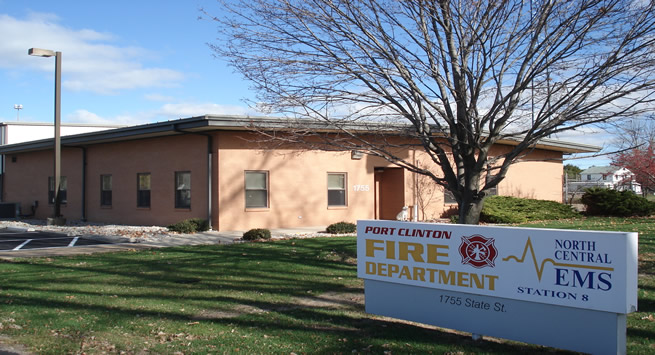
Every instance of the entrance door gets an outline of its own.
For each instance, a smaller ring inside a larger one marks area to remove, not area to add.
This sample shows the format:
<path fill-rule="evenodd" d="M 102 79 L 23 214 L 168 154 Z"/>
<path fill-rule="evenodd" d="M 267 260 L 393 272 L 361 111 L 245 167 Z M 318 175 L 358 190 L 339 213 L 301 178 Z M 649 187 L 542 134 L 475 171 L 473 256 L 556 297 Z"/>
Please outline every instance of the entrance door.
<path fill-rule="evenodd" d="M 404 172 L 403 168 L 375 168 L 376 219 L 389 220 L 395 220 L 397 215 L 402 209 L 405 203 Z"/>

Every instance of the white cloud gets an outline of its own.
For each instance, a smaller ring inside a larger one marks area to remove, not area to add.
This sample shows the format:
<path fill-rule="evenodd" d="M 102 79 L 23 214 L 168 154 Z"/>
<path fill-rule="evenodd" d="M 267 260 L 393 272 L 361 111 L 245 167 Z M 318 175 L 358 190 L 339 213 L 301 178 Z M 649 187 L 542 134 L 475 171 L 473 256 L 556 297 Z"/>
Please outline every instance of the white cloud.
<path fill-rule="evenodd" d="M 197 116 L 208 114 L 221 115 L 243 115 L 252 114 L 255 112 L 247 107 L 230 105 L 222 105 L 210 103 L 170 103 L 164 105 L 157 111 L 157 115 L 172 118 L 179 118 Z"/>
<path fill-rule="evenodd" d="M 65 121 L 68 123 L 73 123 L 96 124 L 122 124 L 113 120 L 115 119 L 104 118 L 92 112 L 83 109 L 79 109 L 70 114 L 66 116 Z"/>
<path fill-rule="evenodd" d="M 130 126 L 143 124 L 153 122 L 154 116 L 152 112 L 148 112 L 118 115 L 110 117 L 104 117 L 84 109 L 79 109 L 65 117 L 65 122 L 73 124 L 79 123 L 86 124 L 111 125 L 125 125 Z"/>
<path fill-rule="evenodd" d="M 589 125 L 573 130 L 560 133 L 555 138 L 563 141 L 572 142 L 594 146 L 602 148 L 600 152 L 596 153 L 574 154 L 565 156 L 564 164 L 571 164 L 579 167 L 585 169 L 591 166 L 607 166 L 611 164 L 611 158 L 612 154 L 617 148 L 612 144 L 615 138 L 612 134 L 597 126 Z"/>
<path fill-rule="evenodd" d="M 146 111 L 123 115 L 118 115 L 111 117 L 104 117 L 84 109 L 80 109 L 65 117 L 65 122 L 70 123 L 101 124 L 122 125 L 136 125 L 158 121 L 162 121 L 206 115 L 256 115 L 256 112 L 246 107 L 239 106 L 221 105 L 210 103 L 168 103 L 154 110 Z"/>
<path fill-rule="evenodd" d="M 552 138 L 564 141 L 596 146 L 599 147 L 604 148 L 611 144 L 614 138 L 612 134 L 609 133 L 605 130 L 596 126 L 589 125 L 578 128 L 575 130 L 571 130 L 559 133 Z"/>
<path fill-rule="evenodd" d="M 62 26 L 54 14 L 33 13 L 23 20 L 4 14 L 0 14 L 0 31 L 3 35 L 3 39 L 0 43 L 0 68 L 13 69 L 34 69 L 49 73 L 53 72 L 53 59 L 29 58 L 26 51 L 30 47 L 50 49 L 62 52 L 63 87 L 71 90 L 88 91 L 104 94 L 111 94 L 121 90 L 152 87 L 169 87 L 174 86 L 184 79 L 184 74 L 167 68 L 144 67 L 142 59 L 155 58 L 157 54 L 140 47 L 122 47 L 111 43 L 116 39 L 112 34 L 99 32 L 89 29 L 72 29 Z"/>
<path fill-rule="evenodd" d="M 144 95 L 144 98 L 149 101 L 162 102 L 175 101 L 175 98 L 172 97 L 154 93 L 150 94 L 148 94 Z"/>

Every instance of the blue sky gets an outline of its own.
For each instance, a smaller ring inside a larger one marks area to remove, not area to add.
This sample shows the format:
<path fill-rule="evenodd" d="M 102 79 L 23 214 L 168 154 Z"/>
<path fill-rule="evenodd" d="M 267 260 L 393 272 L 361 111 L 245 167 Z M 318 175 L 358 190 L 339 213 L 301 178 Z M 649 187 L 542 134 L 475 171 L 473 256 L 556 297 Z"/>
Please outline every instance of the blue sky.
<path fill-rule="evenodd" d="M 211 20 L 199 19 L 202 15 L 199 9 L 204 7 L 209 13 L 216 12 L 215 0 L 115 0 L 111 1 L 33 0 L 0 0 L 0 122 L 16 121 L 18 115 L 13 105 L 21 103 L 20 122 L 51 122 L 53 118 L 54 80 L 54 59 L 29 56 L 26 51 L 32 47 L 62 51 L 62 123 L 118 124 L 140 124 L 208 114 L 258 115 L 242 99 L 254 99 L 254 93 L 248 90 L 249 85 L 222 60 L 215 58 L 207 43 L 215 41 L 217 24 Z M 603 145 L 603 140 L 587 131 L 558 137 L 562 139 L 593 145 Z M 594 159 L 569 162 L 582 167 L 607 164 L 608 160 Z"/>
<path fill-rule="evenodd" d="M 0 121 L 16 121 L 17 115 L 14 104 L 23 104 L 19 121 L 34 122 L 51 121 L 53 116 L 54 78 L 54 58 L 28 57 L 27 50 L 32 47 L 62 51 L 62 121 L 70 123 L 97 123 L 134 124 L 167 120 L 209 113 L 218 114 L 255 114 L 241 99 L 255 97 L 248 89 L 248 85 L 221 60 L 214 57 L 207 44 L 215 39 L 216 24 L 209 20 L 199 20 L 199 8 L 204 7 L 211 11 L 214 0 L 146 0 L 82 1 L 0 0 L 0 33 L 3 39 L 0 44 Z"/>

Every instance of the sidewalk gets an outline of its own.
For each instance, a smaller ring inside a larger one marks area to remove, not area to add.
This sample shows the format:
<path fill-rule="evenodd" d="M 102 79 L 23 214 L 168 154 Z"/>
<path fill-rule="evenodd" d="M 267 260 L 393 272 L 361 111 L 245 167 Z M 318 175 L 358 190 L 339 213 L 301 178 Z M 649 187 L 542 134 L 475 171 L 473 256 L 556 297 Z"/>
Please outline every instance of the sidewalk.
<path fill-rule="evenodd" d="M 161 238 L 155 241 L 151 240 L 140 242 L 140 244 L 149 245 L 153 247 L 165 247 L 187 245 L 220 244 L 228 244 L 241 241 L 241 238 L 245 231 L 210 231 L 193 234 L 186 234 L 175 235 L 171 237 Z M 303 238 L 324 235 L 330 235 L 325 233 L 326 226 L 318 227 L 304 227 L 292 228 L 270 229 L 271 233 L 272 239 L 276 239 L 294 237 Z"/>
<path fill-rule="evenodd" d="M 132 249 L 137 250 L 192 245 L 232 244 L 236 242 L 240 242 L 244 231 L 209 231 L 193 234 L 174 234 L 163 237 L 143 239 L 130 239 L 121 237 L 101 236 L 97 238 L 109 239 L 115 242 L 115 244 L 108 244 L 87 246 L 38 249 L 30 249 L 14 251 L 0 251 L 0 259 L 10 260 L 15 258 L 61 256 L 84 254 L 89 254 L 101 252 L 112 252 Z M 272 239 L 288 238 L 293 237 L 304 238 L 325 235 L 330 235 L 324 233 L 326 227 L 323 226 L 319 227 L 308 227 L 277 229 L 271 229 Z"/>

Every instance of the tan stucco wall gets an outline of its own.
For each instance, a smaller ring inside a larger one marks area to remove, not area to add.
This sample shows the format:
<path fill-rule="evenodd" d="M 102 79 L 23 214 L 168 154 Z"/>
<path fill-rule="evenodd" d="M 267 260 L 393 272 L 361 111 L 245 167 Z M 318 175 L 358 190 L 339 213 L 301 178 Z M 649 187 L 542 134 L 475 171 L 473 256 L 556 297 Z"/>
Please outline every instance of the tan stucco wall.
<path fill-rule="evenodd" d="M 502 195 L 553 201 L 562 202 L 563 171 L 562 154 L 557 152 L 541 150 L 535 150 L 526 156 L 518 163 L 513 165 L 508 172 L 505 179 L 499 184 L 499 194 Z"/>
<path fill-rule="evenodd" d="M 219 153 L 219 218 L 218 225 L 221 230 L 307 226 L 319 226 L 342 221 L 354 222 L 358 219 L 374 218 L 375 197 L 374 192 L 374 166 L 392 166 L 388 162 L 380 158 L 365 155 L 361 160 L 352 160 L 350 152 L 327 152 L 286 149 L 267 150 L 249 148 L 255 143 L 248 143 L 246 135 L 237 133 L 221 133 L 218 139 Z M 246 209 L 244 185 L 245 171 L 266 171 L 269 175 L 269 208 L 259 209 Z M 347 207 L 327 207 L 327 173 L 347 173 Z M 360 186 L 356 192 L 355 185 Z"/>
<path fill-rule="evenodd" d="M 528 152 L 516 163 L 511 166 L 505 178 L 498 186 L 498 195 L 510 196 L 562 202 L 562 179 L 563 175 L 562 152 L 535 149 Z M 447 204 L 444 200 L 444 189 L 433 184 L 430 178 L 416 175 L 405 171 L 405 198 L 407 206 L 418 205 L 418 220 L 432 220 L 443 216 L 444 212 L 451 208 L 455 208 L 457 204 Z M 438 176 L 443 176 L 438 167 L 429 158 L 425 152 L 417 151 L 413 157 L 422 166 L 434 172 Z M 510 148 L 506 146 L 496 146 L 490 152 L 491 156 L 507 152 Z"/>
<path fill-rule="evenodd" d="M 220 230 L 239 230 L 303 226 L 324 226 L 335 222 L 377 218 L 381 212 L 380 199 L 381 190 L 393 197 L 403 197 L 385 213 L 400 211 L 403 201 L 406 206 L 420 205 L 417 193 L 429 194 L 419 210 L 419 220 L 438 218 L 452 205 L 444 204 L 443 189 L 407 171 L 402 172 L 400 180 L 379 184 L 380 168 L 396 167 L 382 158 L 365 155 L 359 160 L 351 159 L 351 152 L 307 151 L 289 148 L 272 149 L 252 141 L 253 137 L 244 132 L 224 131 L 213 133 L 212 226 Z M 166 225 L 190 218 L 208 218 L 207 136 L 189 134 L 177 136 L 92 145 L 87 148 L 87 173 L 86 216 L 88 220 L 98 222 L 146 225 Z M 560 152 L 534 150 L 513 166 L 498 188 L 500 194 L 561 201 L 562 162 Z M 7 157 L 5 180 L 5 202 L 21 202 L 23 211 L 27 212 L 34 199 L 39 200 L 37 219 L 52 216 L 52 207 L 47 204 L 47 177 L 52 175 L 52 151 L 15 154 L 16 162 L 12 163 L 12 156 Z M 68 178 L 68 203 L 62 207 L 62 215 L 72 220 L 82 218 L 82 148 L 64 148 L 62 159 L 62 174 Z M 269 173 L 269 207 L 262 209 L 245 209 L 244 171 L 265 171 Z M 327 207 L 327 176 L 329 172 L 347 174 L 347 207 Z M 191 209 L 174 209 L 174 171 L 191 171 Z M 136 207 L 137 173 L 151 173 L 151 207 L 146 209 Z M 104 174 L 111 174 L 113 180 L 112 207 L 100 207 L 100 176 Z M 435 171 L 439 171 L 422 152 L 398 152 L 401 157 L 419 161 Z M 396 185 L 402 179 L 404 186 Z M 495 151 L 504 151 L 502 146 Z"/>

